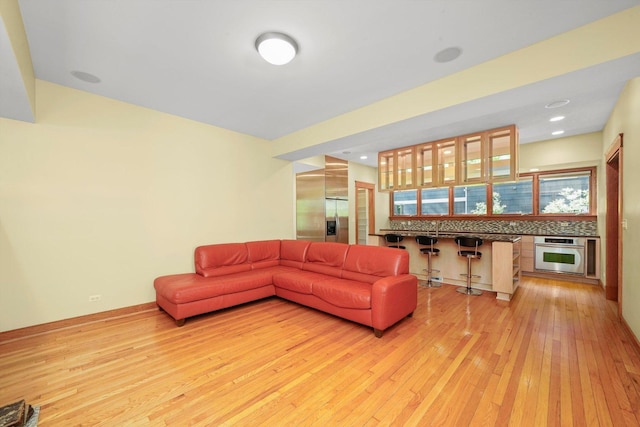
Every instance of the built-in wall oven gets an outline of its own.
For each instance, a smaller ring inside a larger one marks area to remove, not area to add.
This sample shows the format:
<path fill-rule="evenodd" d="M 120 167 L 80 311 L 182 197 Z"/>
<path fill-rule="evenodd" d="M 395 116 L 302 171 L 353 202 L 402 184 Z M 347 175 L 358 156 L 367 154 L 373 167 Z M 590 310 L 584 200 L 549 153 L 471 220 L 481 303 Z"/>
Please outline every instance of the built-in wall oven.
<path fill-rule="evenodd" d="M 536 271 L 543 271 L 583 275 L 585 266 L 585 238 L 571 237 L 545 236 L 534 236 L 534 243 L 535 250 L 534 267 Z"/>

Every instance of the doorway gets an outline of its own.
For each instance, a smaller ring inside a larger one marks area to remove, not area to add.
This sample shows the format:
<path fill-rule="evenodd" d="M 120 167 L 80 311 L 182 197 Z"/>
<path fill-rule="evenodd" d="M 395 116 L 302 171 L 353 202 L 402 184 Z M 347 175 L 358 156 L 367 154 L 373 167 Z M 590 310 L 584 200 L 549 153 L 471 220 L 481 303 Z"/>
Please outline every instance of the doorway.
<path fill-rule="evenodd" d="M 619 134 L 612 144 L 606 156 L 606 252 L 605 269 L 606 275 L 606 299 L 618 302 L 618 314 L 620 315 L 622 304 L 622 218 L 622 156 L 623 134 Z"/>
<path fill-rule="evenodd" d="M 356 243 L 366 245 L 368 242 L 368 235 L 375 232 L 375 209 L 374 192 L 375 186 L 374 184 L 357 181 L 355 182 L 356 188 Z"/>

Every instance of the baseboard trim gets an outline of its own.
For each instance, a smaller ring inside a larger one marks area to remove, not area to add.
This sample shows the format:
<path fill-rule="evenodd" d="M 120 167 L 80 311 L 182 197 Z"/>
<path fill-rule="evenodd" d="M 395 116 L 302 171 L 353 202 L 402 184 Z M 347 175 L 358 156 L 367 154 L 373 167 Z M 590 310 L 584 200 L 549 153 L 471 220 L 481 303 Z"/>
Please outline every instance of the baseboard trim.
<path fill-rule="evenodd" d="M 8 331 L 0 332 L 0 342 L 4 343 L 10 341 L 41 334 L 56 330 L 68 328 L 104 320 L 109 319 L 126 316 L 148 310 L 157 309 L 155 301 L 142 304 L 80 316 L 72 318 L 36 325 L 26 327 Z"/>
<path fill-rule="evenodd" d="M 629 337 L 634 348 L 638 356 L 639 358 L 640 356 L 640 343 L 639 339 L 635 335 L 630 327 L 624 318 L 625 317 L 620 317 L 620 321 L 623 327 L 623 328 Z"/>

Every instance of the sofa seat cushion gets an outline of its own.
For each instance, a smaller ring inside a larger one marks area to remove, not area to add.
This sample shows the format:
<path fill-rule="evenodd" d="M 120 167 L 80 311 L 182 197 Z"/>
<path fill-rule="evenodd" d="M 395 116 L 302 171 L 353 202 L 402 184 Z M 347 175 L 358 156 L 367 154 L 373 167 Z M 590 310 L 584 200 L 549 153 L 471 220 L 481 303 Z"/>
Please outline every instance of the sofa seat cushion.
<path fill-rule="evenodd" d="M 306 271 L 295 270 L 290 272 L 275 274 L 273 278 L 273 282 L 276 287 L 289 290 L 300 293 L 307 294 L 312 294 L 312 288 L 314 283 L 327 280 L 327 276 L 324 274 Z"/>
<path fill-rule="evenodd" d="M 273 273 L 268 269 L 260 269 L 258 270 L 236 273 L 223 276 L 209 277 L 203 277 L 197 274 L 185 274 L 159 277 L 154 283 L 157 292 L 172 303 L 179 304 L 191 302 L 263 287 L 272 284 Z"/>
<path fill-rule="evenodd" d="M 356 309 L 371 309 L 371 298 L 372 286 L 368 283 L 342 279 L 330 279 L 314 283 L 312 289 L 312 293 L 319 298 L 338 307 Z"/>

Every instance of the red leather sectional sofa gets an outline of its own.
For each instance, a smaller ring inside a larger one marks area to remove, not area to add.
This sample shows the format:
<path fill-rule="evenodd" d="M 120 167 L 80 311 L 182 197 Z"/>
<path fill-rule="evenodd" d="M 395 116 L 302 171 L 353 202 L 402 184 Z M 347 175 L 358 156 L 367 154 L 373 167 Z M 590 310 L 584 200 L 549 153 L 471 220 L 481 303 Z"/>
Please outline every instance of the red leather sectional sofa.
<path fill-rule="evenodd" d="M 270 240 L 242 243 L 230 243 L 202 246 L 195 249 L 195 272 L 158 277 L 154 282 L 157 305 L 174 318 L 179 327 L 189 317 L 275 295 L 279 297 L 372 327 L 377 338 L 381 337 L 383 331 L 405 317 L 412 315 L 417 305 L 417 278 L 409 273 L 409 256 L 406 251 L 383 247 L 297 240 Z"/>

